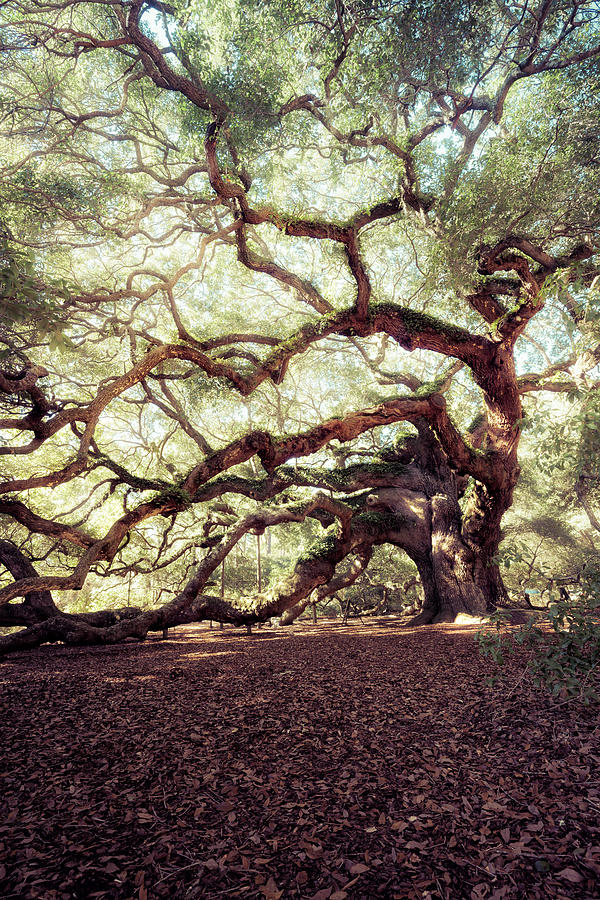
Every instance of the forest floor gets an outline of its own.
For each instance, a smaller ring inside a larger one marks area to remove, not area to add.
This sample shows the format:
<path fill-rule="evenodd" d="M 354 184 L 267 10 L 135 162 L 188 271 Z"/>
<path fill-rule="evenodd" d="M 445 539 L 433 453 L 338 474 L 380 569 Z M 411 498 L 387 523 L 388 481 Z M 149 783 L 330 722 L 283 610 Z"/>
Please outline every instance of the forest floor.
<path fill-rule="evenodd" d="M 239 629 L 186 626 L 169 633 L 168 640 L 95 648 L 48 647 L 7 657 L 0 665 L 0 747 L 0 897 L 23 900 L 199 898 L 350 900 L 381 898 L 465 898 L 481 900 L 524 898 L 597 898 L 600 894 L 600 727 L 597 708 L 554 700 L 522 679 L 524 658 L 511 660 L 507 682 L 493 689 L 484 683 L 494 664 L 478 656 L 473 627 L 447 626 L 407 628 L 393 618 L 258 630 L 249 637 Z"/>

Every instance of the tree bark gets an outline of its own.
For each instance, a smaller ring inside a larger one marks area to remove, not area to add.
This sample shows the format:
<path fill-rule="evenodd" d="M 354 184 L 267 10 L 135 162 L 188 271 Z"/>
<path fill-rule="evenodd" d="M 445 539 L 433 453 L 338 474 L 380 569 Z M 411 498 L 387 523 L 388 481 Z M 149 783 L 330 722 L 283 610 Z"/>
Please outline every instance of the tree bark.
<path fill-rule="evenodd" d="M 23 624 L 27 625 L 36 623 L 51 616 L 59 614 L 59 610 L 55 605 L 49 590 L 42 590 L 30 593 L 24 599 L 22 603 L 9 605 L 0 608 L 0 626 L 6 627 Z M 37 573 L 33 565 L 16 545 L 10 541 L 0 540 L 0 563 L 6 567 L 15 580 L 26 578 L 36 577 Z"/>
<path fill-rule="evenodd" d="M 460 612 L 479 617 L 506 603 L 507 597 L 495 559 L 500 537 L 499 523 L 504 496 L 490 498 L 481 490 L 462 511 L 460 501 L 467 480 L 450 469 L 446 455 L 426 421 L 416 420 L 418 434 L 397 451 L 390 470 L 397 482 L 408 486 L 374 488 L 350 506 L 321 493 L 303 504 L 253 514 L 229 529 L 199 565 L 194 575 L 173 601 L 156 610 L 143 611 L 132 609 L 75 615 L 61 614 L 47 590 L 27 595 L 24 604 L 4 605 L 1 613 L 13 615 L 9 624 L 25 624 L 26 631 L 0 639 L 0 653 L 59 639 L 69 644 L 115 643 L 130 638 L 143 639 L 149 631 L 207 619 L 247 626 L 282 616 L 281 623 L 292 621 L 309 605 L 314 590 L 317 601 L 353 583 L 368 564 L 374 545 L 388 542 L 402 548 L 417 566 L 425 597 L 422 611 L 413 621 L 417 624 L 454 620 Z M 335 518 L 339 519 L 336 538 L 332 533 L 296 561 L 294 569 L 273 588 L 241 601 L 223 596 L 223 562 L 244 534 L 284 522 L 302 521 L 313 513 L 327 528 Z M 2 542 L 3 561 L 18 577 L 35 578 L 35 569 L 13 545 Z M 221 597 L 201 594 L 213 572 L 221 567 Z M 336 575 L 338 564 L 353 556 L 351 567 Z M 24 614 L 19 622 L 15 617 L 21 608 Z M 401 463 L 402 476 L 398 476 L 398 459 Z M 364 472 L 368 486 L 369 468 Z"/>
<path fill-rule="evenodd" d="M 465 488 L 464 481 L 449 467 L 447 459 L 426 423 L 418 422 L 419 436 L 410 442 L 411 461 L 420 471 L 422 491 L 409 491 L 393 488 L 374 491 L 368 499 L 369 508 L 391 511 L 405 526 L 390 530 L 388 541 L 405 550 L 417 566 L 424 593 L 424 603 L 421 611 L 412 621 L 413 625 L 453 621 L 460 612 L 473 616 L 483 616 L 510 602 L 495 560 L 500 540 L 499 515 L 482 516 L 479 497 L 463 513 L 459 500 Z"/>

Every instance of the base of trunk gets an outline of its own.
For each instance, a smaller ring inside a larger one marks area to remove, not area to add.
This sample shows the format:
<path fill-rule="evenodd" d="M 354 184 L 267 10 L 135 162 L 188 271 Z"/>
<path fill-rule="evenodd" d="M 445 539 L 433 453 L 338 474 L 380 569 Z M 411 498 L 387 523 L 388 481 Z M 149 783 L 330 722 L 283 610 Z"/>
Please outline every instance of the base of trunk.
<path fill-rule="evenodd" d="M 411 624 L 419 625 L 455 622 L 458 615 L 462 614 L 474 617 L 481 617 L 493 613 L 497 608 L 512 605 L 504 586 L 497 565 L 492 563 L 485 565 L 479 560 L 474 560 L 473 556 L 463 544 L 454 545 L 454 553 L 443 552 L 433 553 L 415 561 L 419 570 L 424 593 L 424 602 L 421 612 L 411 620 Z"/>

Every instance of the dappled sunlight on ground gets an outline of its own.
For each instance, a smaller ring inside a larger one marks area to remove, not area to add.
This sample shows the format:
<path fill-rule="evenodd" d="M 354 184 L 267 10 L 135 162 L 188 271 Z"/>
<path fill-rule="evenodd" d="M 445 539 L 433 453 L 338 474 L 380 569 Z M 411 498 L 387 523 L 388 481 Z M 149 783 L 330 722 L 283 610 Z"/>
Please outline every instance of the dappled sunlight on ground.
<path fill-rule="evenodd" d="M 7 714 L 0 719 L 0 739 L 8 750 L 0 784 L 0 896 L 22 900 L 208 900 L 227 896 L 265 900 L 344 900 L 424 900 L 591 899 L 600 870 L 598 711 L 553 702 L 522 679 L 523 658 L 511 660 L 508 685 L 493 692 L 485 683 L 494 665 L 477 654 L 474 625 L 407 626 L 397 618 L 364 619 L 252 630 L 191 625 L 169 630 L 168 638 L 97 648 L 45 647 L 7 657 L 0 665 L 0 689 Z"/>

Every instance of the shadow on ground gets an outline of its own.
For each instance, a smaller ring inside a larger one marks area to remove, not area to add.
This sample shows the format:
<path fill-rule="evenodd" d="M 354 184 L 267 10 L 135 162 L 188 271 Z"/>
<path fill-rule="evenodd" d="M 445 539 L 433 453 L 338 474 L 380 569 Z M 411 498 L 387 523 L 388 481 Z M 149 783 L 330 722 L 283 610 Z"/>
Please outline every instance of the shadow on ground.
<path fill-rule="evenodd" d="M 507 683 L 494 691 L 484 682 L 493 665 L 478 656 L 471 626 L 405 627 L 392 618 L 341 624 L 256 630 L 250 637 L 240 630 L 189 626 L 170 632 L 168 640 L 86 649 L 48 647 L 11 656 L 0 664 L 3 764 L 0 800 L 0 897 L 57 900 L 76 898 L 284 898 L 469 898 L 475 900 L 596 897 L 600 872 L 600 744 L 597 711 L 572 704 L 559 705 L 521 679 L 525 659 L 514 659 Z"/>

